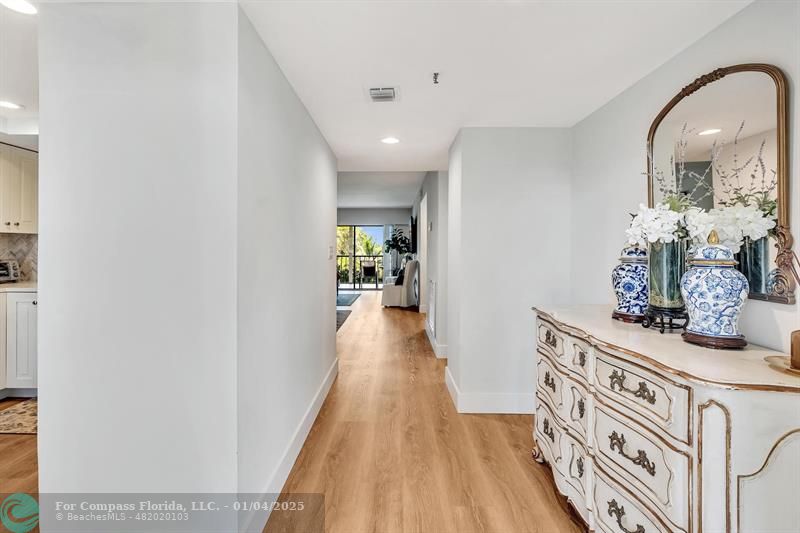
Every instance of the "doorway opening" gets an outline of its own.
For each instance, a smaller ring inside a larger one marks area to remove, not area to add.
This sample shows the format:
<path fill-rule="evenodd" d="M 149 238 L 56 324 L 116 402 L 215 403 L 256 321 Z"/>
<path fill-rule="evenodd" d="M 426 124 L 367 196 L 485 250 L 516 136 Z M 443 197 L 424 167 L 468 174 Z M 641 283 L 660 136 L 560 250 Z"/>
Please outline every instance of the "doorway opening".
<path fill-rule="evenodd" d="M 384 271 L 384 263 L 383 244 L 385 227 L 381 225 L 339 225 L 337 229 L 337 281 L 339 289 L 348 290 L 379 290 L 383 289 Z"/>

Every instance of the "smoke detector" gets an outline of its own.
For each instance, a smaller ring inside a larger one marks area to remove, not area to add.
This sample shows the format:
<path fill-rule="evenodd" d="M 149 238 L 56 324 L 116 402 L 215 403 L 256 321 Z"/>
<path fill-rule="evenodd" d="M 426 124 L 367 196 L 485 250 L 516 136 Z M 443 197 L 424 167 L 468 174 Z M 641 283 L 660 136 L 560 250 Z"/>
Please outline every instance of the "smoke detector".
<path fill-rule="evenodd" d="M 372 102 L 392 102 L 396 100 L 397 96 L 397 89 L 394 87 L 375 87 L 369 89 L 369 96 Z"/>

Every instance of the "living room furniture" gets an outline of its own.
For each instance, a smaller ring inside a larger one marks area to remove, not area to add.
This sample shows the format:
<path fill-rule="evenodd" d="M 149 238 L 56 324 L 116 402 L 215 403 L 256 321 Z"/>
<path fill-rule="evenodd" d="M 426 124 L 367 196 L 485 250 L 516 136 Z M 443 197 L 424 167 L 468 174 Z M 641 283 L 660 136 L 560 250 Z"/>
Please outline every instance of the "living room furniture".
<path fill-rule="evenodd" d="M 370 260 L 364 261 L 360 261 L 360 266 L 359 287 L 363 289 L 363 282 L 365 278 L 371 278 L 375 280 L 375 288 L 378 289 L 379 287 L 379 281 L 378 276 L 377 265 L 374 260 Z"/>
<path fill-rule="evenodd" d="M 402 285 L 395 285 L 396 277 L 390 284 L 388 278 L 383 288 L 382 299 L 382 306 L 387 307 L 393 306 L 400 307 L 409 307 L 418 305 L 418 274 L 419 262 L 416 260 L 410 260 L 406 262 Z"/>
<path fill-rule="evenodd" d="M 784 354 L 753 345 L 738 351 L 722 351 L 685 344 L 677 334 L 663 334 L 610 319 L 611 305 L 536 308 L 537 381 L 534 432 L 534 459 L 550 464 L 558 491 L 564 494 L 591 530 L 611 533 L 800 531 L 800 507 L 797 502 L 800 474 L 800 377 L 771 366 L 770 359 Z"/>

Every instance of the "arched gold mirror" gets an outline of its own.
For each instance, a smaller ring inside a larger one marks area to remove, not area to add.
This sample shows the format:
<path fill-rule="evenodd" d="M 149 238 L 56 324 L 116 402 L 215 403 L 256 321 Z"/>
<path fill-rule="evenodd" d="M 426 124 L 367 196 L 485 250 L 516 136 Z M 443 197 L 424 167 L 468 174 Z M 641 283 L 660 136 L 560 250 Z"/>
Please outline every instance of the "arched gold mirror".
<path fill-rule="evenodd" d="M 743 64 L 718 69 L 699 77 L 680 91 L 655 118 L 648 133 L 648 200 L 651 207 L 656 203 L 677 201 L 707 210 L 733 206 L 757 207 L 759 212 L 775 220 L 775 226 L 766 237 L 755 239 L 745 238 L 737 256 L 740 269 L 749 280 L 751 298 L 790 304 L 795 302 L 795 283 L 792 273 L 792 238 L 789 220 L 788 134 L 788 105 L 785 76 L 779 68 L 766 64 Z"/>

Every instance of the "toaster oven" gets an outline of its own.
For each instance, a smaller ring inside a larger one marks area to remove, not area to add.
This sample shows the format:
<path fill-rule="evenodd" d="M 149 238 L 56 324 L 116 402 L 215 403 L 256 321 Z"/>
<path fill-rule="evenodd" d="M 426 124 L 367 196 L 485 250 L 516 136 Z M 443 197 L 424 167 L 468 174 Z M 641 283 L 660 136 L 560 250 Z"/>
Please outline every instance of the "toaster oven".
<path fill-rule="evenodd" d="M 20 276 L 19 263 L 15 260 L 0 260 L 0 283 L 14 282 L 19 281 Z"/>

